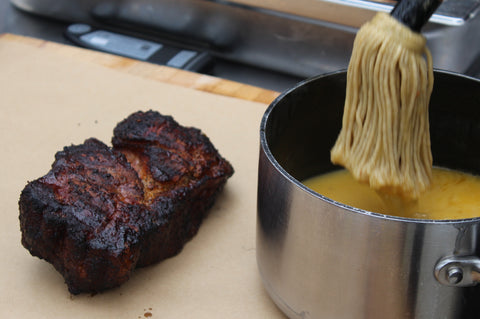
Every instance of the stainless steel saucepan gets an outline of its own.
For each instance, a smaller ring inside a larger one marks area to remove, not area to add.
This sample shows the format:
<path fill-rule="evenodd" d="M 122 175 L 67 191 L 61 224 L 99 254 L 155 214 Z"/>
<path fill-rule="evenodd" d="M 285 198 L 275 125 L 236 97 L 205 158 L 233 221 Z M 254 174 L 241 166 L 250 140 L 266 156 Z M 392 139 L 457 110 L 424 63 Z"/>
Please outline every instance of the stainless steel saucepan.
<path fill-rule="evenodd" d="M 300 182 L 306 178 L 336 169 L 330 162 L 330 151 L 340 130 L 345 96 L 346 72 L 339 72 L 306 80 L 278 97 L 268 108 L 261 123 L 258 192 L 257 253 L 258 267 L 265 287 L 272 299 L 290 318 L 364 319 L 453 318 L 478 318 L 480 314 L 480 287 L 476 286 L 480 273 L 480 218 L 438 221 L 403 218 L 369 212 L 339 203 L 309 189 Z M 435 71 L 435 84 L 430 105 L 431 140 L 434 165 L 480 174 L 480 80 L 442 71 Z"/>

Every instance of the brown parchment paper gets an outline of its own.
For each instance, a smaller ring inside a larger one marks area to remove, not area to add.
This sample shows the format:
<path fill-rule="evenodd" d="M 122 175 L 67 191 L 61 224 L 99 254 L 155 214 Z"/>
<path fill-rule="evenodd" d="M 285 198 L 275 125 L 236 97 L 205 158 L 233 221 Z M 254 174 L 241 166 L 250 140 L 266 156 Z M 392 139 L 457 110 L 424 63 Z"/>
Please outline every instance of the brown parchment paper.
<path fill-rule="evenodd" d="M 265 293 L 257 270 L 255 249 L 257 167 L 259 144 L 259 123 L 267 105 L 202 92 L 147 80 L 91 64 L 74 61 L 66 57 L 22 44 L 0 42 L 0 197 L 0 240 L 1 250 L 0 273 L 0 318 L 280 318 L 284 317 Z M 21 246 L 18 216 L 18 197 L 26 182 L 44 175 L 50 169 L 55 153 L 67 145 L 82 143 L 87 137 L 96 137 L 109 144 L 115 124 L 134 111 L 153 109 L 172 116 L 183 125 L 198 127 L 208 135 L 220 153 L 233 164 L 235 172 L 196 236 L 185 247 L 179 255 L 155 265 L 137 270 L 131 279 L 121 287 L 95 295 L 70 296 L 61 276 L 50 264 L 31 255 Z"/>

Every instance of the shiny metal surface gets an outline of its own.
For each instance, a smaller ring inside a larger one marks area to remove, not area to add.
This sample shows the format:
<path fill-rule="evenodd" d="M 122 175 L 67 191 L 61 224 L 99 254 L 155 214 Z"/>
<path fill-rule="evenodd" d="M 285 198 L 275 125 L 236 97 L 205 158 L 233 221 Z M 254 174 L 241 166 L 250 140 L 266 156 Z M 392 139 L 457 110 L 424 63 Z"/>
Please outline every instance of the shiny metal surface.
<path fill-rule="evenodd" d="M 42 16 L 19 9 L 9 2 L 11 0 L 0 0 L 0 33 L 8 33 L 16 35 L 27 36 L 69 45 L 76 45 L 65 37 L 64 33 L 70 23 L 64 20 L 53 19 L 47 16 Z M 210 70 L 206 70 L 206 74 L 220 78 L 230 80 L 280 92 L 289 88 L 299 82 L 302 78 L 292 76 L 282 73 L 253 66 L 217 58 L 216 57 L 215 63 Z M 142 38 L 142 34 L 140 33 L 135 35 Z M 161 42 L 164 39 L 156 39 Z M 118 32 L 123 32 L 121 28 Z"/>
<path fill-rule="evenodd" d="M 369 19 L 378 11 L 389 11 L 392 4 L 376 1 L 348 0 L 301 0 L 297 1 L 265 0 L 261 2 L 250 0 L 216 1 L 210 0 L 178 0 L 174 1 L 158 0 L 73 0 L 69 1 L 47 0 L 10 0 L 18 7 L 30 12 L 75 22 L 98 22 L 119 25 L 159 36 L 174 37 L 207 50 L 218 57 L 300 77 L 308 77 L 345 68 L 348 63 L 356 31 L 361 24 Z M 477 14 L 480 0 L 446 0 L 424 31 L 433 55 L 435 67 L 465 73 L 480 54 L 480 31 L 480 18 Z"/>
<path fill-rule="evenodd" d="M 480 283 L 480 258 L 473 256 L 448 256 L 439 260 L 435 267 L 435 278 L 441 283 L 445 285 L 459 287 L 464 287 L 473 286 Z"/>
<path fill-rule="evenodd" d="M 326 21 L 339 24 L 358 27 L 366 21 L 372 18 L 373 14 L 379 11 L 390 12 L 396 1 L 382 0 L 299 0 L 291 3 L 280 0 L 265 0 L 261 1 L 251 0 L 232 0 L 220 2 L 225 4 L 245 6 L 269 10 Z M 15 5 L 28 11 L 32 11 L 50 16 L 63 16 L 67 19 L 84 20 L 88 18 L 90 12 L 97 6 L 119 7 L 131 5 L 133 1 L 95 0 L 54 1 L 50 0 L 11 0 Z M 431 22 L 447 25 L 461 25 L 473 17 L 480 4 L 480 0 L 444 0 L 442 5 L 432 17 Z M 163 1 L 165 5 L 175 8 L 176 4 L 169 1 Z M 148 2 L 154 10 L 156 0 Z M 149 10 L 141 2 L 142 11 Z M 188 7 L 196 7 L 191 0 Z M 219 1 L 201 0 L 203 1 L 218 2 Z"/>
<path fill-rule="evenodd" d="M 286 92 L 270 105 L 262 121 L 260 135 L 261 147 L 259 165 L 258 192 L 257 254 L 258 266 L 264 285 L 275 303 L 291 318 L 380 319 L 427 319 L 478 318 L 479 286 L 462 288 L 462 283 L 476 284 L 472 280 L 471 263 L 437 264 L 446 257 L 477 259 L 480 254 L 480 218 L 442 221 L 408 219 L 372 213 L 338 203 L 306 188 L 300 181 L 311 176 L 336 169 L 330 162 L 330 150 L 340 129 L 345 89 L 345 72 L 310 79 Z M 435 88 L 432 96 L 430 113 L 431 121 L 432 151 L 436 165 L 480 174 L 480 108 L 480 81 L 444 72 L 436 71 L 435 76 Z M 447 265 L 456 267 L 442 269 Z"/>

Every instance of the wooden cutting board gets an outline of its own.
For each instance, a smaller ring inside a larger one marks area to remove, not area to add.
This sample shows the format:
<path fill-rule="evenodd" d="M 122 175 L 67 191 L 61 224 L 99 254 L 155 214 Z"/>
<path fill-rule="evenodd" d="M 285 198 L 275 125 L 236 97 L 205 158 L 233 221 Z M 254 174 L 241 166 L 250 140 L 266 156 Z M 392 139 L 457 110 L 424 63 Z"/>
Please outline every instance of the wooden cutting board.
<path fill-rule="evenodd" d="M 285 318 L 264 290 L 256 264 L 255 238 L 256 232 L 256 195 L 260 121 L 267 106 L 277 93 L 232 82 L 43 41 L 10 35 L 0 35 L 0 42 L 0 165 L 0 247 L 2 254 L 0 261 L 0 318 L 244 318 Z M 18 197 L 26 183 L 47 173 L 56 153 L 66 145 L 82 143 L 86 138 L 95 137 L 109 144 L 114 126 L 125 117 L 139 109 L 143 110 L 152 109 L 173 116 L 181 125 L 198 127 L 209 137 L 220 153 L 232 163 L 235 172 L 195 237 L 187 244 L 179 255 L 152 266 L 137 270 L 129 281 L 118 288 L 94 295 L 70 295 L 60 275 L 46 262 L 30 255 L 22 246 L 18 218 Z"/>

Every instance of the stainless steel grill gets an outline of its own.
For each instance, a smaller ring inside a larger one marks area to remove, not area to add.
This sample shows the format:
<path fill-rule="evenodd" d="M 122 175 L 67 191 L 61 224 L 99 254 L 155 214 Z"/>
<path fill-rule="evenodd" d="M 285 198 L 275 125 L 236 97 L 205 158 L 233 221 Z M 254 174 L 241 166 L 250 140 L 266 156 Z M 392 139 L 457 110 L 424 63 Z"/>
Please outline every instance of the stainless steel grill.
<path fill-rule="evenodd" d="M 211 52 L 215 56 L 301 77 L 307 77 L 347 67 L 355 34 L 361 24 L 370 19 L 378 11 L 390 11 L 396 1 L 332 0 L 299 0 L 295 1 L 265 0 L 260 3 L 253 0 L 218 1 L 210 0 L 119 0 L 115 1 L 101 0 L 73 0 L 69 1 L 47 0 L 11 0 L 13 4 L 26 11 L 71 22 L 105 23 L 139 31 L 152 36 L 174 39 Z M 477 14 L 480 7 L 480 0 L 445 0 L 423 31 L 433 55 L 435 68 L 465 73 L 480 55 L 480 18 Z"/>

